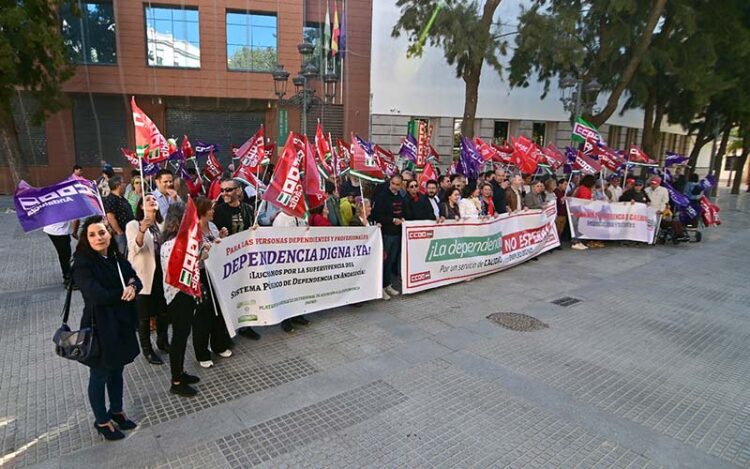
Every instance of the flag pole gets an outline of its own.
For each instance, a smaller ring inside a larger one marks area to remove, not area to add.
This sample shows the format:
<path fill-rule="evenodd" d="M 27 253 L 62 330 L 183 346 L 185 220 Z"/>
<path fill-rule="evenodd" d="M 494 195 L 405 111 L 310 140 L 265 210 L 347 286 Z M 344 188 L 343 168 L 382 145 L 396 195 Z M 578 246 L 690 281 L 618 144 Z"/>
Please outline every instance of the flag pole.
<path fill-rule="evenodd" d="M 333 180 L 336 193 L 338 193 L 338 181 L 337 183 L 338 175 L 338 161 L 336 161 L 336 165 L 332 164 L 334 163 L 333 153 L 334 149 L 333 149 L 331 133 L 329 131 L 328 136 L 329 144 L 329 148 L 332 154 L 331 157 L 331 163 L 333 175 Z M 339 196 L 340 198 L 340 193 Z"/>
<path fill-rule="evenodd" d="M 138 158 L 139 162 L 139 169 L 141 181 L 142 195 L 142 207 L 144 214 L 146 213 L 145 200 L 145 180 L 143 170 L 143 159 L 144 158 L 140 157 Z"/>

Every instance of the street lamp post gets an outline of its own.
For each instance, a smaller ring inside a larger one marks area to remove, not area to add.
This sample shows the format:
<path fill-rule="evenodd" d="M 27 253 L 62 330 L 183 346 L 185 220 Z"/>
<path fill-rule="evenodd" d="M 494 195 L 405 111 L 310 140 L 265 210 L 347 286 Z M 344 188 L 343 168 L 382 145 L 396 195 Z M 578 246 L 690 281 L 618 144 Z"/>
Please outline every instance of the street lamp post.
<path fill-rule="evenodd" d="M 582 79 L 573 77 L 569 74 L 560 79 L 559 85 L 562 93 L 561 101 L 565 110 L 569 112 L 571 125 L 574 125 L 576 118 L 584 113 L 590 114 L 594 111 L 594 107 L 598 93 L 602 88 L 596 79 L 586 82 Z"/>
<path fill-rule="evenodd" d="M 283 97 L 287 94 L 287 84 L 290 73 L 284 70 L 283 65 L 277 64 L 276 69 L 271 73 L 274 81 L 274 89 L 279 105 L 300 107 L 302 111 L 301 116 L 301 125 L 303 134 L 307 132 L 307 114 L 312 104 L 332 102 L 336 95 L 336 87 L 339 77 L 334 73 L 326 73 L 321 76 L 320 71 L 316 65 L 310 62 L 305 63 L 307 59 L 314 51 L 314 45 L 305 42 L 298 45 L 298 50 L 302 58 L 303 65 L 300 71 L 292 80 L 295 90 L 295 94 L 287 99 Z M 322 100 L 309 85 L 311 80 L 322 77 L 324 85 L 324 97 Z"/>

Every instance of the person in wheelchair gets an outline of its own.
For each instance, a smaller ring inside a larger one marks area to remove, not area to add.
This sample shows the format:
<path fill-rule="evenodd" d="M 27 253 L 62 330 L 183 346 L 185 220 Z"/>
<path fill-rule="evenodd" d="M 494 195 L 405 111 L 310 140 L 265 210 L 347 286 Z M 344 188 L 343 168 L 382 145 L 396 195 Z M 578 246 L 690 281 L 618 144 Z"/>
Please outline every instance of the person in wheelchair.
<path fill-rule="evenodd" d="M 661 224 L 660 228 L 668 230 L 671 234 L 673 238 L 679 241 L 690 239 L 686 236 L 684 227 L 680 221 L 679 217 L 675 217 L 670 207 L 670 198 L 668 190 L 661 185 L 661 178 L 657 176 L 652 176 L 649 181 L 649 187 L 645 191 L 649 199 L 649 206 L 657 210 L 657 213 L 661 215 Z"/>

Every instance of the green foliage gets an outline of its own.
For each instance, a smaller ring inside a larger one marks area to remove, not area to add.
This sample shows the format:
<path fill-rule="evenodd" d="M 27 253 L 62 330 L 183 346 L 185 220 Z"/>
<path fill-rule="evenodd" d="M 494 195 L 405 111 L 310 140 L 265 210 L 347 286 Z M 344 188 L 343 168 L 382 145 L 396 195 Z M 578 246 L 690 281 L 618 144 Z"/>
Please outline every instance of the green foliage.
<path fill-rule="evenodd" d="M 228 58 L 229 70 L 272 71 L 277 63 L 277 52 L 275 48 L 252 48 L 245 46 L 236 50 L 232 56 Z"/>
<path fill-rule="evenodd" d="M 500 2 L 499 0 L 485 2 L 481 4 L 491 4 L 489 13 L 485 13 L 486 8 L 477 1 L 467 0 L 446 0 L 442 9 L 429 31 L 426 42 L 432 46 L 443 49 L 444 55 L 448 64 L 456 68 L 457 77 L 463 77 L 465 69 L 471 64 L 486 62 L 492 66 L 498 73 L 502 73 L 502 66 L 499 60 L 500 55 L 506 53 L 507 44 L 503 37 L 500 25 L 493 21 L 493 15 Z M 399 37 L 402 33 L 406 35 L 411 45 L 410 51 L 421 57 L 422 49 L 417 47 L 420 34 L 432 15 L 437 5 L 434 0 L 397 0 L 396 5 L 401 8 L 401 16 L 392 31 L 392 37 Z"/>
<path fill-rule="evenodd" d="M 56 10 L 62 5 L 75 3 L 71 0 L 26 0 L 22 1 L 0 0 L 0 108 L 0 112 L 8 112 L 12 98 L 16 93 L 17 87 L 27 90 L 40 104 L 39 111 L 35 117 L 36 122 L 42 122 L 45 113 L 57 111 L 67 103 L 61 91 L 61 84 L 73 75 L 75 69 L 68 63 L 68 54 L 59 31 L 59 22 Z"/>
<path fill-rule="evenodd" d="M 115 18 L 113 4 L 109 3 L 95 4 L 85 4 L 83 11 L 78 11 L 67 5 L 63 5 L 60 9 L 60 16 L 62 20 L 61 29 L 70 61 L 77 64 L 95 63 L 102 64 L 115 64 L 117 59 Z"/>
<path fill-rule="evenodd" d="M 644 31 L 653 1 L 648 0 L 535 0 L 530 8 L 523 11 L 519 18 L 519 31 L 509 69 L 510 86 L 527 87 L 534 76 L 544 84 L 545 96 L 553 78 L 568 75 L 588 80 L 596 78 L 605 91 L 613 89 L 630 59 L 634 48 Z"/>

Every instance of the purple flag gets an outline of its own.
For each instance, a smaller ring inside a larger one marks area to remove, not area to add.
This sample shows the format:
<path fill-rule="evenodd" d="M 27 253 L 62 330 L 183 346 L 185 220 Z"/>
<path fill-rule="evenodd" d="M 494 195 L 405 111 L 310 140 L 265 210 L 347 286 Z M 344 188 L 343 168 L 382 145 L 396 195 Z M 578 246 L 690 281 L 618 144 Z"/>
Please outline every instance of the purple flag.
<path fill-rule="evenodd" d="M 152 176 L 156 174 L 161 168 L 158 163 L 149 163 L 143 165 L 143 170 L 144 176 Z"/>
<path fill-rule="evenodd" d="M 14 203 L 19 221 L 24 231 L 28 232 L 48 225 L 82 218 L 92 215 L 104 215 L 98 197 L 97 189 L 94 182 L 72 176 L 65 180 L 50 186 L 38 188 L 31 186 L 24 181 L 20 182 L 14 194 Z"/>
<path fill-rule="evenodd" d="M 674 152 L 669 152 L 669 150 L 666 154 L 664 165 L 665 167 L 669 167 L 677 164 L 681 164 L 689 160 L 689 158 L 681 155 Z"/>
<path fill-rule="evenodd" d="M 191 181 L 192 183 L 192 179 L 185 166 L 184 160 L 179 160 L 176 167 L 175 174 L 176 176 L 181 178 L 186 181 Z"/>
<path fill-rule="evenodd" d="M 484 160 L 476 149 L 472 141 L 464 136 L 461 136 L 460 147 L 460 153 L 458 169 L 460 173 L 467 177 L 476 178 L 481 170 Z"/>
<path fill-rule="evenodd" d="M 184 154 L 182 150 L 178 148 L 168 156 L 168 161 L 181 161 L 185 159 Z"/>
<path fill-rule="evenodd" d="M 664 187 L 668 190 L 671 199 L 675 204 L 677 206 L 683 208 L 690 205 L 690 201 L 686 196 L 675 189 L 667 182 L 664 179 L 661 184 Z"/>
<path fill-rule="evenodd" d="M 347 37 L 346 30 L 346 10 L 342 8 L 341 22 L 340 26 L 339 39 L 339 53 L 341 58 L 343 59 L 345 54 L 346 48 Z"/>
<path fill-rule="evenodd" d="M 400 155 L 406 159 L 416 163 L 417 143 L 414 137 L 410 134 L 408 134 L 402 143 L 398 153 Z"/>
<path fill-rule="evenodd" d="M 355 137 L 360 146 L 370 155 L 374 154 L 374 150 L 373 145 L 372 143 L 365 140 L 358 135 L 355 136 Z"/>
<path fill-rule="evenodd" d="M 220 148 L 218 144 L 203 143 L 199 139 L 194 147 L 194 152 L 196 156 L 201 157 L 208 157 L 210 153 L 218 153 Z"/>
<path fill-rule="evenodd" d="M 713 175 L 708 175 L 703 179 L 699 183 L 703 190 L 704 191 L 706 191 L 710 189 L 716 185 L 716 177 Z"/>

